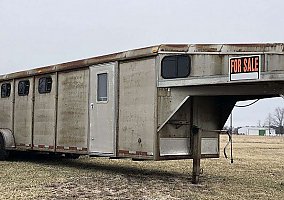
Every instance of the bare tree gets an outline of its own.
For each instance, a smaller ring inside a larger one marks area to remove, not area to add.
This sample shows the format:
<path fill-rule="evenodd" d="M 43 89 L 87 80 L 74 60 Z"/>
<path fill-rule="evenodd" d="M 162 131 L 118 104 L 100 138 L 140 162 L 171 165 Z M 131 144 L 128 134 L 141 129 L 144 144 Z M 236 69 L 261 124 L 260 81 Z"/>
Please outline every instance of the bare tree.
<path fill-rule="evenodd" d="M 270 127 L 272 126 L 272 121 L 274 121 L 271 113 L 269 113 L 265 121 L 264 125 Z"/>
<path fill-rule="evenodd" d="M 284 112 L 284 108 L 277 107 L 275 110 L 274 114 L 272 118 L 272 125 L 273 125 L 277 127 L 281 127 L 282 126 L 283 128 Z"/>
<path fill-rule="evenodd" d="M 274 127 L 276 128 L 276 132 L 278 132 L 278 134 L 284 134 L 283 130 L 284 118 L 284 108 L 277 107 L 272 115 L 270 112 L 268 116 L 266 119 L 265 125 L 269 127 L 270 129 L 270 127 Z"/>
<path fill-rule="evenodd" d="M 269 129 L 269 134 L 271 134 L 271 130 L 270 130 L 273 125 L 272 126 L 272 121 L 274 121 L 274 120 L 271 113 L 269 113 L 268 117 L 267 117 L 265 122 L 264 125 L 265 127 L 266 125 Z"/>

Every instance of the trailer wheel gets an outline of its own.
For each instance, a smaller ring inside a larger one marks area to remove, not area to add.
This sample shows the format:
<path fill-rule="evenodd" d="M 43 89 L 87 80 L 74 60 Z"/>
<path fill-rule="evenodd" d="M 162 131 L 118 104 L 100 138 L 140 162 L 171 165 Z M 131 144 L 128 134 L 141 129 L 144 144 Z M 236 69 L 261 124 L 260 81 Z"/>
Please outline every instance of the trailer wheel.
<path fill-rule="evenodd" d="M 66 155 L 65 153 L 65 158 L 70 159 L 77 159 L 81 156 L 79 154 L 67 153 Z"/>
<path fill-rule="evenodd" d="M 9 156 L 9 151 L 5 150 L 5 146 L 4 139 L 2 135 L 0 135 L 0 162 L 2 160 L 6 160 Z"/>

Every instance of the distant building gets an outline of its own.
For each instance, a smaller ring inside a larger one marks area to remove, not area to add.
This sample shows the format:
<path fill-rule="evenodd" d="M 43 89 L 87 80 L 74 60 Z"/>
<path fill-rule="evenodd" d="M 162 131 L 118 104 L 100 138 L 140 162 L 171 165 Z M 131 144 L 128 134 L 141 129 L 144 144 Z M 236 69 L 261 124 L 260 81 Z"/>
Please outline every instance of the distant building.
<path fill-rule="evenodd" d="M 276 132 L 274 128 L 263 127 L 251 126 L 244 126 L 246 127 L 242 127 L 238 129 L 238 134 L 243 135 L 251 135 L 268 136 L 276 136 Z"/>

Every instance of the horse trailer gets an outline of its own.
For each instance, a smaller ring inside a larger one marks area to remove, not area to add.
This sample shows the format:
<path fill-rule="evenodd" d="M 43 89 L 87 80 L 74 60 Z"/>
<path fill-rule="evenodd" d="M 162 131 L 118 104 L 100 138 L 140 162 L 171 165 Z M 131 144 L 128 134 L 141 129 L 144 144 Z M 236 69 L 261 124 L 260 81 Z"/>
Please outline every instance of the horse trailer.
<path fill-rule="evenodd" d="M 219 134 L 236 102 L 242 100 L 276 97 L 283 93 L 284 69 L 284 44 L 207 44 L 195 45 L 160 45 L 65 63 L 4 75 L 0 76 L 1 93 L 0 104 L 0 158 L 5 159 L 11 151 L 35 151 L 55 153 L 75 157 L 80 155 L 99 156 L 148 160 L 193 159 L 193 182 L 198 183 L 201 158 L 218 158 L 220 153 Z"/>

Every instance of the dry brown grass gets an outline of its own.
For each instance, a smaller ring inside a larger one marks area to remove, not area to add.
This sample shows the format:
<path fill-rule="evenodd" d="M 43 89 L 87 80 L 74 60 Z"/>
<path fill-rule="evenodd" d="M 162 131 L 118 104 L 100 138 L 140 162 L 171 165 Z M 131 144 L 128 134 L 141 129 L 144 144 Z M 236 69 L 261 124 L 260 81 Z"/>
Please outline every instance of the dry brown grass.
<path fill-rule="evenodd" d="M 27 157 L 17 157 L 10 161 L 0 162 L 0 199 L 284 199 L 284 138 L 277 137 L 239 136 L 234 136 L 234 164 L 230 164 L 222 154 L 220 159 L 212 159 L 202 160 L 201 164 L 204 171 L 199 185 L 191 185 L 191 177 L 192 161 L 188 160 L 153 162 L 151 161 L 140 162 L 136 162 L 128 160 L 111 160 L 103 158 L 92 158 L 84 157 L 77 160 L 65 160 L 53 158 L 49 158 L 45 156 Z M 221 147 L 224 147 L 227 138 L 222 136 L 222 140 Z"/>

